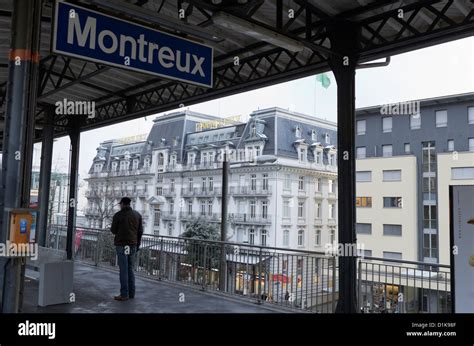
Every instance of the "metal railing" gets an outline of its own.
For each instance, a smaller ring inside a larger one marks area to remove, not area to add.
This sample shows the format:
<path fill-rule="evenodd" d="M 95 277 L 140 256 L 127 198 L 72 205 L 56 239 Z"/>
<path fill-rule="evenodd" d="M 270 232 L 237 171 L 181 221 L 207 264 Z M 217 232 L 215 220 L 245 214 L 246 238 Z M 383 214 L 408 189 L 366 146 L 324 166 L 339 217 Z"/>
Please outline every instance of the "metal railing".
<path fill-rule="evenodd" d="M 338 294 L 338 258 L 318 252 L 235 243 L 153 235 L 143 235 L 140 251 L 138 253 L 136 271 L 138 275 L 175 282 L 196 287 L 202 290 L 216 291 L 249 299 L 259 303 L 271 304 L 300 311 L 320 313 L 334 313 L 337 304 Z M 359 310 L 366 313 L 439 313 L 451 311 L 450 267 L 445 265 L 370 257 L 359 257 L 357 261 L 357 298 Z M 75 259 L 99 266 L 117 267 L 116 254 L 112 235 L 109 231 L 79 227 L 76 232 Z M 65 248 L 66 226 L 55 226 L 50 239 L 50 247 Z M 225 271 L 225 283 L 220 284 L 220 272 Z M 65 238 L 58 241 L 57 235 Z"/>
<path fill-rule="evenodd" d="M 254 186 L 231 186 L 230 189 L 230 194 L 237 195 L 270 195 L 272 192 L 271 186 L 268 186 L 256 185 Z"/>

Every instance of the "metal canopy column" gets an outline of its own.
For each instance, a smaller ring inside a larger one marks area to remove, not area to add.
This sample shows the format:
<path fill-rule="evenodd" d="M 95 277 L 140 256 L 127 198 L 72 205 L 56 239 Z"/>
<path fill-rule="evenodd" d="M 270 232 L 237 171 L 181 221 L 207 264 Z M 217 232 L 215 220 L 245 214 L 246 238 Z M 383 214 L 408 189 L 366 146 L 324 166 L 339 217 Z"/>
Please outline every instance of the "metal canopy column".
<path fill-rule="evenodd" d="M 329 63 L 337 81 L 337 116 L 338 132 L 337 136 L 338 154 L 338 242 L 344 249 L 354 249 L 356 245 L 355 224 L 356 220 L 355 207 L 355 71 L 358 59 L 357 50 L 359 39 L 359 27 L 348 21 L 336 21 L 330 26 L 329 35 L 331 42 L 331 49 L 341 55 L 330 56 Z M 339 297 L 336 309 L 337 313 L 356 313 L 356 254 L 344 254 L 338 257 L 338 265 Z"/>
<path fill-rule="evenodd" d="M 38 219 L 37 242 L 39 246 L 46 246 L 47 234 L 48 214 L 49 208 L 50 188 L 51 172 L 54 135 L 54 128 L 53 124 L 54 118 L 54 112 L 53 108 L 50 108 L 45 111 L 44 126 L 43 124 L 42 137 L 41 164 L 40 169 L 39 194 L 39 212 Z"/>
<path fill-rule="evenodd" d="M 41 25 L 41 0 L 18 0 L 13 2 L 11 33 L 11 43 L 9 57 L 9 72 L 6 102 L 6 116 L 3 151 L 2 183 L 0 187 L 3 191 L 0 209 L 0 241 L 4 243 L 8 238 L 8 209 L 29 206 L 31 175 L 35 109 L 36 100 L 37 72 L 39 61 L 39 45 Z M 21 308 L 22 271 L 21 257 L 1 260 L 2 289 L 2 312 L 17 313 Z"/>
<path fill-rule="evenodd" d="M 72 260 L 73 256 L 74 235 L 76 222 L 77 202 L 77 193 L 79 161 L 80 131 L 81 118 L 79 118 L 79 115 L 75 115 L 76 118 L 70 118 L 69 124 L 70 124 L 69 132 L 70 142 L 70 162 L 69 167 L 70 171 L 69 178 L 69 196 L 68 201 L 69 205 L 68 209 L 67 226 L 67 237 L 66 244 L 67 260 Z"/>

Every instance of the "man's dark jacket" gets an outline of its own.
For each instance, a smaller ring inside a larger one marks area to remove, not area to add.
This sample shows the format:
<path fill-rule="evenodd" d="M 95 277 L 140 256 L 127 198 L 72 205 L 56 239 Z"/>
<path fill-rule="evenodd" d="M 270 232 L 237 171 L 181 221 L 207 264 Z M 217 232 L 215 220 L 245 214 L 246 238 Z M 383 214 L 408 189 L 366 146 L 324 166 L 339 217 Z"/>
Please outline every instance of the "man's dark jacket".
<path fill-rule="evenodd" d="M 143 234 L 142 216 L 138 212 L 134 210 L 130 207 L 125 207 L 116 213 L 113 217 L 111 231 L 115 236 L 114 241 L 114 245 L 118 246 L 135 245 L 139 247 L 141 242 L 141 238 Z"/>

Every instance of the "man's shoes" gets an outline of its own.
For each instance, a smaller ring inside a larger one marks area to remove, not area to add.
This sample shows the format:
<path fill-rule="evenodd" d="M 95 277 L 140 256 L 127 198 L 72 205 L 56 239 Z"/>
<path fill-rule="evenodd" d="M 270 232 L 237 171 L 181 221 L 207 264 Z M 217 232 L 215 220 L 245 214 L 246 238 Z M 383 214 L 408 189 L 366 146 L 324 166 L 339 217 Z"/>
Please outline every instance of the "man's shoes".
<path fill-rule="evenodd" d="M 114 299 L 118 301 L 126 301 L 130 298 L 124 296 L 118 295 L 119 296 L 114 296 Z"/>

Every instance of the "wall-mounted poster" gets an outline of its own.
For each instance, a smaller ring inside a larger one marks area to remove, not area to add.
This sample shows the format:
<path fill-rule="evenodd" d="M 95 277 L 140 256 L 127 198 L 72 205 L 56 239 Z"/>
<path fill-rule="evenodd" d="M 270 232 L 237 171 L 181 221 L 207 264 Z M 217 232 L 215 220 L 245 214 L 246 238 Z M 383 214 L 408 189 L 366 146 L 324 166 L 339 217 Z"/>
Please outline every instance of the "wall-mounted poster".
<path fill-rule="evenodd" d="M 451 186 L 450 190 L 451 246 L 451 278 L 454 312 L 459 313 L 474 313 L 474 185 L 462 186 Z"/>

